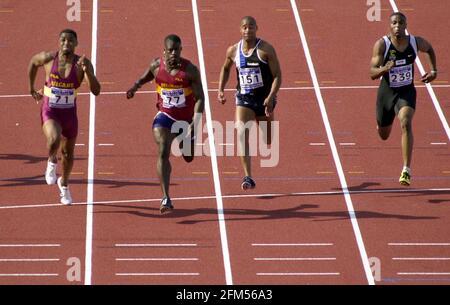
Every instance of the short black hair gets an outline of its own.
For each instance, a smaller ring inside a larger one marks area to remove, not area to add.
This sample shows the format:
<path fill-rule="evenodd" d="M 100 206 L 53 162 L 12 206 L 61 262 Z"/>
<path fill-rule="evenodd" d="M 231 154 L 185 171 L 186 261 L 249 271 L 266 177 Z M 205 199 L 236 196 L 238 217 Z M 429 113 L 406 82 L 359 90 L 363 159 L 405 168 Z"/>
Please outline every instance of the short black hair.
<path fill-rule="evenodd" d="M 164 40 L 164 44 L 165 44 L 169 41 L 171 41 L 175 43 L 181 44 L 181 40 L 179 36 L 175 34 L 171 34 L 167 36 L 166 36 Z"/>
<path fill-rule="evenodd" d="M 393 12 L 390 16 L 389 18 L 392 18 L 394 16 L 398 16 L 402 17 L 406 22 L 407 18 L 403 13 L 402 13 L 398 11 L 397 12 Z"/>
<path fill-rule="evenodd" d="M 243 16 L 245 17 L 241 18 L 241 25 L 244 21 L 248 21 L 255 24 L 256 26 L 257 22 L 256 24 L 256 19 L 252 16 Z"/>
<path fill-rule="evenodd" d="M 72 34 L 75 38 L 76 40 L 77 38 L 77 34 L 74 30 L 67 28 L 68 29 L 64 29 L 60 32 L 59 36 L 60 36 L 65 33 Z"/>

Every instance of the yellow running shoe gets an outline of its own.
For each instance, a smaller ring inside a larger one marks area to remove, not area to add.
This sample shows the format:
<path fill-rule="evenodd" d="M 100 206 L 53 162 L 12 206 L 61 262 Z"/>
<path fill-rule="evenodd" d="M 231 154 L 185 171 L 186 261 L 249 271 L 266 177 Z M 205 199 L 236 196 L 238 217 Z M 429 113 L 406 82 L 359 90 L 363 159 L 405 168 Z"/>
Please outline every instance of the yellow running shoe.
<path fill-rule="evenodd" d="M 401 174 L 400 178 L 399 179 L 400 184 L 404 186 L 409 186 L 411 182 L 411 180 L 410 182 L 411 178 L 410 174 L 407 171 L 403 171 Z"/>

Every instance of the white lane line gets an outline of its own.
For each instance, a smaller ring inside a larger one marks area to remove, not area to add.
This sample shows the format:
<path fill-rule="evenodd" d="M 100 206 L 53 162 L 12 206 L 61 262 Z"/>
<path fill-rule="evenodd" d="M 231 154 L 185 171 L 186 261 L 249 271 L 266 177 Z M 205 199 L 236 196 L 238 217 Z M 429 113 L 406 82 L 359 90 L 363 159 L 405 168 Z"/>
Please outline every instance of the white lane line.
<path fill-rule="evenodd" d="M 60 261 L 60 259 L 54 258 L 0 258 L 0 262 L 53 262 Z"/>
<path fill-rule="evenodd" d="M 197 261 L 200 259 L 196 258 L 117 258 L 114 260 L 119 261 Z"/>
<path fill-rule="evenodd" d="M 319 142 L 315 142 L 317 143 L 313 142 L 308 144 L 311 146 L 325 146 L 326 144 L 327 143 Z"/>
<path fill-rule="evenodd" d="M 450 275 L 450 272 L 397 272 L 397 275 Z"/>
<path fill-rule="evenodd" d="M 393 260 L 410 261 L 441 261 L 450 260 L 450 257 L 395 257 L 391 259 Z"/>
<path fill-rule="evenodd" d="M 341 274 L 338 272 L 293 272 L 290 272 L 286 273 L 256 273 L 257 276 L 337 276 Z"/>
<path fill-rule="evenodd" d="M 98 146 L 113 146 L 116 144 L 110 143 L 99 143 Z"/>
<path fill-rule="evenodd" d="M 62 245 L 58 244 L 0 244 L 0 247 L 59 247 Z"/>
<path fill-rule="evenodd" d="M 268 197 L 302 196 L 342 195 L 343 195 L 343 191 L 325 191 L 323 192 L 303 192 L 281 193 L 271 193 L 249 194 L 227 195 L 223 195 L 222 198 L 229 199 L 237 199 L 257 197 L 263 198 Z M 450 188 L 415 189 L 408 189 L 403 188 L 403 189 L 372 190 L 368 190 L 348 191 L 351 194 L 393 193 L 391 194 L 399 193 L 414 193 L 435 192 L 437 193 L 450 191 Z M 155 198 L 153 199 L 136 199 L 118 200 L 96 201 L 92 204 L 127 204 L 153 202 L 160 202 L 161 198 Z M 19 205 L 0 206 L 0 209 L 10 209 L 33 208 L 56 207 L 67 208 L 61 204 L 45 203 L 43 204 Z M 212 195 L 210 196 L 178 197 L 171 198 L 173 200 L 179 201 L 200 200 L 207 200 L 214 199 L 217 197 Z M 86 202 L 76 202 L 71 205 L 86 205 Z"/>
<path fill-rule="evenodd" d="M 197 47 L 203 88 L 206 92 L 205 97 L 205 110 L 209 144 L 210 150 L 210 156 L 214 181 L 214 185 L 216 197 L 218 219 L 221 242 L 226 284 L 231 285 L 233 284 L 230 258 L 228 242 L 226 228 L 220 180 L 217 159 L 217 155 L 214 140 L 214 133 L 212 125 L 212 117 L 209 99 L 208 88 L 208 84 L 206 76 L 206 68 L 205 66 L 203 49 L 201 32 L 197 4 L 197 0 L 192 0 L 192 8 L 194 20 Z"/>
<path fill-rule="evenodd" d="M 319 90 L 335 90 L 362 89 L 378 89 L 378 86 L 370 86 L 357 85 L 353 86 L 319 86 Z M 294 87 L 281 87 L 279 91 L 285 91 L 306 90 L 314 90 L 314 87 L 308 86 L 298 86 Z M 0 98 L 31 98 L 30 94 L 9 94 L 7 95 L 0 95 Z M 107 95 L 124 95 L 127 93 L 124 91 L 111 91 L 109 92 L 101 92 L 100 96 Z M 135 94 L 155 94 L 157 91 L 139 91 Z M 433 85 L 434 88 L 450 88 L 450 85 Z M 90 93 L 85 92 L 81 93 L 77 93 L 78 96 L 83 96 L 90 95 Z M 416 85 L 415 88 L 426 88 L 426 85 Z M 208 92 L 217 92 L 219 89 L 208 89 Z M 237 89 L 225 89 L 225 91 L 231 92 L 235 92 Z"/>
<path fill-rule="evenodd" d="M 12 274 L 0 274 L 0 277 L 52 277 L 59 276 L 59 274 L 51 273 L 14 273 Z"/>
<path fill-rule="evenodd" d="M 114 275 L 119 276 L 198 276 L 201 274 L 199 273 L 117 273 Z"/>
<path fill-rule="evenodd" d="M 388 243 L 389 246 L 450 246 L 450 243 L 437 243 L 424 242 L 420 243 Z"/>
<path fill-rule="evenodd" d="M 425 85 L 434 105 L 442 124 L 445 131 L 447 135 L 448 139 L 450 139 L 450 128 L 444 114 L 437 98 L 433 89 L 430 83 L 425 84 Z M 421 74 L 422 76 L 426 73 L 424 68 L 419 57 L 420 56 L 417 56 L 415 62 L 418 67 Z M 397 6 L 394 0 L 390 0 L 390 3 L 392 7 L 394 12 L 398 12 L 399 11 Z M 407 30 L 406 33 L 408 34 Z"/>
<path fill-rule="evenodd" d="M 92 285 L 92 256 L 93 222 L 94 183 L 94 167 L 95 145 L 95 119 L 96 107 L 95 109 L 96 99 L 94 94 L 90 93 L 89 131 L 89 142 L 88 165 L 87 197 L 86 222 L 86 232 L 85 255 L 85 270 L 84 285 Z M 98 10 L 98 0 L 93 0 L 92 5 L 92 37 L 91 62 L 93 67 L 96 72 L 97 46 L 97 32 Z"/>
<path fill-rule="evenodd" d="M 169 244 L 158 244 L 144 243 L 140 243 L 138 244 L 115 244 L 115 247 L 195 247 L 198 245 L 194 243 L 192 244 Z"/>
<path fill-rule="evenodd" d="M 315 92 L 322 116 L 331 150 L 338 174 L 341 186 L 344 193 L 344 196 L 352 226 L 362 262 L 367 280 L 370 285 L 375 285 L 375 282 L 370 265 L 362 236 L 354 209 L 351 197 L 348 188 L 345 176 L 337 150 L 337 149 L 333 134 L 328 117 L 324 101 L 320 89 L 319 84 L 312 59 L 307 42 L 306 36 L 302 25 L 296 2 L 295 0 L 290 0 L 291 4 L 300 36 L 309 70 L 315 90 Z"/>
<path fill-rule="evenodd" d="M 347 143 L 339 143 L 340 146 L 355 146 L 356 144 L 357 143 L 349 142 Z"/>
<path fill-rule="evenodd" d="M 311 247 L 318 246 L 332 246 L 335 244 L 331 243 L 252 243 L 251 245 L 256 247 L 257 246 L 269 247 L 276 246 L 274 247 L 289 246 L 304 246 L 308 247 L 313 246 Z"/>
<path fill-rule="evenodd" d="M 255 261 L 325 261 L 336 260 L 336 258 L 332 257 L 297 257 L 291 258 L 283 257 L 281 258 L 254 258 Z"/>
<path fill-rule="evenodd" d="M 445 142 L 432 142 L 429 144 L 434 145 L 447 145 L 447 143 Z"/>

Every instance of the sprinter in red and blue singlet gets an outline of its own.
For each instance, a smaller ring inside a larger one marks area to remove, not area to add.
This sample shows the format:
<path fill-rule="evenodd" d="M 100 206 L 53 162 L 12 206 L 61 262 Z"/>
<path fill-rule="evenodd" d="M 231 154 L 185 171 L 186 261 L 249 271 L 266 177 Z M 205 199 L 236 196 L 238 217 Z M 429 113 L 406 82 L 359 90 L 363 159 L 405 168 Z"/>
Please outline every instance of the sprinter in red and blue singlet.
<path fill-rule="evenodd" d="M 41 117 L 42 129 L 47 141 L 47 147 L 49 152 L 45 177 L 47 184 L 53 184 L 57 183 L 60 190 L 60 201 L 64 204 L 72 204 L 72 198 L 68 186 L 68 180 L 73 166 L 74 156 L 74 149 L 78 130 L 77 107 L 77 90 L 85 77 L 91 92 L 95 95 L 100 94 L 100 84 L 96 78 L 92 64 L 85 56 L 79 56 L 74 53 L 78 43 L 76 32 L 70 29 L 65 29 L 59 33 L 59 50 L 55 52 L 41 52 L 33 56 L 30 62 L 28 70 L 30 95 L 38 102 L 43 99 L 41 107 Z M 44 88 L 39 90 L 35 89 L 35 81 L 38 69 L 43 66 L 46 74 L 46 80 Z M 62 157 L 62 176 L 57 179 L 57 151 L 61 147 Z"/>
<path fill-rule="evenodd" d="M 196 126 L 200 121 L 204 106 L 204 95 L 199 70 L 191 62 L 181 57 L 181 40 L 177 35 L 171 34 L 164 39 L 164 49 L 163 56 L 154 59 L 144 74 L 127 92 L 127 99 L 133 98 L 137 90 L 145 83 L 155 80 L 157 95 L 157 112 L 152 125 L 154 138 L 158 146 L 157 170 L 163 194 L 159 212 L 164 213 L 173 209 L 173 205 L 169 193 L 171 166 L 169 159 L 172 141 L 178 136 L 189 140 L 181 140 L 180 146 L 184 160 L 191 162 L 194 156 Z"/>

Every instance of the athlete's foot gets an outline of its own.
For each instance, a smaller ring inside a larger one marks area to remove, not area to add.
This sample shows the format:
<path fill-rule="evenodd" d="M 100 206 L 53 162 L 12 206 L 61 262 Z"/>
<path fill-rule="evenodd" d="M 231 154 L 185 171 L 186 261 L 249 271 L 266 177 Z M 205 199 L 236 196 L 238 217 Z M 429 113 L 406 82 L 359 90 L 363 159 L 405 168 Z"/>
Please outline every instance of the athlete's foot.
<path fill-rule="evenodd" d="M 160 213 L 163 214 L 163 213 L 172 211 L 174 207 L 172 203 L 170 198 L 168 197 L 164 197 L 161 201 L 160 209 Z"/>
<path fill-rule="evenodd" d="M 72 204 L 72 198 L 68 186 L 63 186 L 61 183 L 62 177 L 61 177 L 57 179 L 57 183 L 60 191 L 60 202 L 65 205 L 69 205 Z"/>
<path fill-rule="evenodd" d="M 256 184 L 253 179 L 249 176 L 245 176 L 243 179 L 241 186 L 242 189 L 245 190 L 250 189 L 254 189 L 256 186 Z"/>
<path fill-rule="evenodd" d="M 47 166 L 45 174 L 45 179 L 47 184 L 50 185 L 55 184 L 57 180 L 56 170 L 57 166 L 57 164 L 49 161 L 47 162 Z"/>
<path fill-rule="evenodd" d="M 404 186 L 410 186 L 411 181 L 411 177 L 409 173 L 406 171 L 402 171 L 401 175 L 399 179 L 400 184 Z"/>

